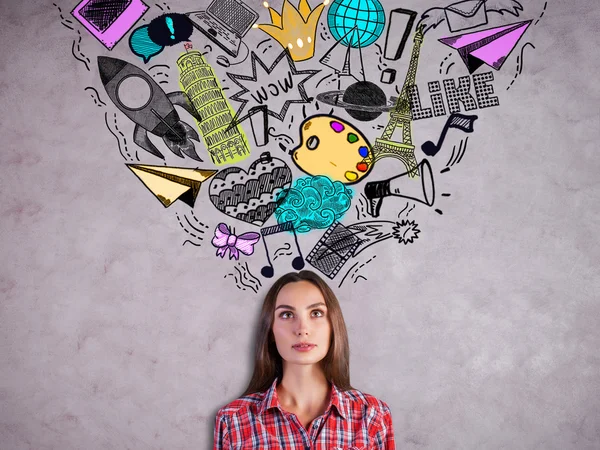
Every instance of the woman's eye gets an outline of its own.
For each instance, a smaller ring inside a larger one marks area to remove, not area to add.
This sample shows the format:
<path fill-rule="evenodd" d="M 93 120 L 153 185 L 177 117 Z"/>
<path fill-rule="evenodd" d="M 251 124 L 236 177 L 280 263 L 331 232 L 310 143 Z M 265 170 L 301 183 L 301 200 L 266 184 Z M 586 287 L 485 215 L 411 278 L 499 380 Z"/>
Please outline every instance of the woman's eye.
<path fill-rule="evenodd" d="M 320 317 L 324 316 L 324 312 L 321 310 L 315 310 L 312 312 L 319 312 L 321 315 L 315 317 Z M 292 314 L 292 312 L 288 311 L 280 314 L 281 319 L 282 318 L 286 318 L 283 316 L 287 314 Z"/>

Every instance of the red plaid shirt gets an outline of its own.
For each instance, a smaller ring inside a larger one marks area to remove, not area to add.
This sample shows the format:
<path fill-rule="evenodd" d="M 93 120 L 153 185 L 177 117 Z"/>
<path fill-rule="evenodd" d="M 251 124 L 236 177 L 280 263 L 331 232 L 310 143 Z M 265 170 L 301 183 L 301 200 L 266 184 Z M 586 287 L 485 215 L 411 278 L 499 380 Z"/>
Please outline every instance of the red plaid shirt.
<path fill-rule="evenodd" d="M 284 448 L 315 450 L 395 450 L 395 445 L 391 413 L 387 404 L 373 396 L 356 390 L 340 391 L 333 383 L 330 402 L 324 414 L 314 419 L 307 431 L 301 424 L 295 414 L 284 411 L 279 402 L 276 389 L 277 377 L 268 391 L 248 395 L 232 402 L 220 409 L 216 415 L 213 450 L 278 450 Z"/>

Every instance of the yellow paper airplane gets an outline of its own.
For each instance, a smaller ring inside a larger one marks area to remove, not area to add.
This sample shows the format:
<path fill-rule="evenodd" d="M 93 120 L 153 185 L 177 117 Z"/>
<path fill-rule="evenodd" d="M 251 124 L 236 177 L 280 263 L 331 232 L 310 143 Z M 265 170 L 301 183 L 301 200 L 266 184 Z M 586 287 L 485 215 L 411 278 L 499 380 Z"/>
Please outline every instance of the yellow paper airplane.
<path fill-rule="evenodd" d="M 149 165 L 130 164 L 126 164 L 129 168 L 160 201 L 166 208 L 178 199 L 193 207 L 202 183 L 216 173 L 216 170 L 208 170 L 178 167 L 153 166 Z"/>

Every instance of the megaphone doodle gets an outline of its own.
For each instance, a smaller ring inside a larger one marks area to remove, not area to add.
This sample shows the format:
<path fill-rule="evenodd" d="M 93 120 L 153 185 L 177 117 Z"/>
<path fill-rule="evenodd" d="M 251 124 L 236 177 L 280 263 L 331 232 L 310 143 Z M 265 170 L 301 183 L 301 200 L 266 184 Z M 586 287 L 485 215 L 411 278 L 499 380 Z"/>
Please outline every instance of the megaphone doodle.
<path fill-rule="evenodd" d="M 408 177 L 409 172 L 414 172 L 415 168 L 386 180 L 370 182 L 365 185 L 364 192 L 367 199 L 367 212 L 373 217 L 378 217 L 384 197 L 395 196 L 404 198 L 422 203 L 431 206 L 434 204 L 435 196 L 435 188 L 431 166 L 427 159 L 423 159 L 416 167 L 420 175 L 417 179 Z"/>

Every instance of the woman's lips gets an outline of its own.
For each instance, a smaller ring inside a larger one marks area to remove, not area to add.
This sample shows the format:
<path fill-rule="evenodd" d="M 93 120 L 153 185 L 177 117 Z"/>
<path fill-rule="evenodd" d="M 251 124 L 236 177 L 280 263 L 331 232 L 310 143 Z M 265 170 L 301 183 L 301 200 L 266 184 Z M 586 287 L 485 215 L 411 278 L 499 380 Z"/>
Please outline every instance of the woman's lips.
<path fill-rule="evenodd" d="M 315 347 L 317 346 L 313 345 L 310 345 L 308 346 L 293 346 L 293 348 L 299 351 L 306 352 L 311 350 Z"/>

